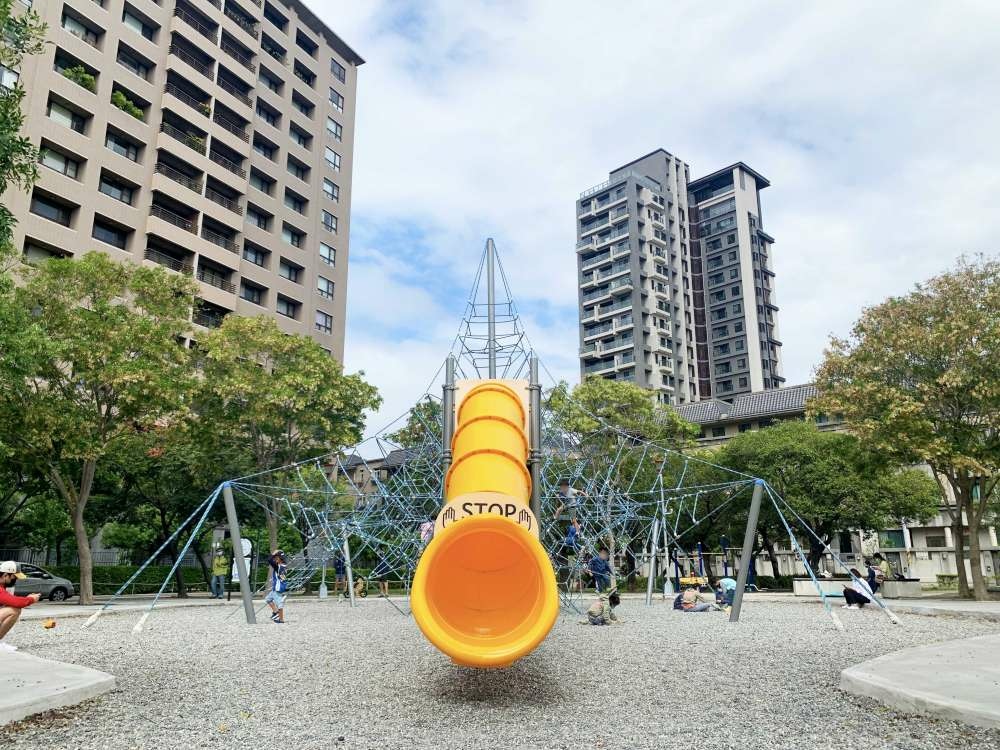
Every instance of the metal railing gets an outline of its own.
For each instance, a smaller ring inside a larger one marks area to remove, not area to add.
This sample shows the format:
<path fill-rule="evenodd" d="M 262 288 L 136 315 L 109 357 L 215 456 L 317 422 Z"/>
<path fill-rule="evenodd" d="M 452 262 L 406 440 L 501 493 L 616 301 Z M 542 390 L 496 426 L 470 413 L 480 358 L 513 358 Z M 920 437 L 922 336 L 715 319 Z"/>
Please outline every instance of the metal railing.
<path fill-rule="evenodd" d="M 177 44 L 171 44 L 168 50 L 169 53 L 177 57 L 194 69 L 207 77 L 211 78 L 211 70 L 210 63 L 206 63 L 193 54 Z"/>
<path fill-rule="evenodd" d="M 237 254 L 238 250 L 235 240 L 222 234 L 218 233 L 203 226 L 201 230 L 201 237 L 216 245 Z"/>
<path fill-rule="evenodd" d="M 220 315 L 212 314 L 201 311 L 195 311 L 192 316 L 192 320 L 195 324 L 210 328 L 217 328 L 221 326 L 224 319 L 225 315 Z"/>
<path fill-rule="evenodd" d="M 227 4 L 223 12 L 229 18 L 249 34 L 255 38 L 257 37 L 258 27 L 258 23 L 254 21 L 248 20 L 235 11 L 231 10 Z"/>
<path fill-rule="evenodd" d="M 214 151 L 210 151 L 208 155 L 210 160 L 222 166 L 229 171 L 241 177 L 246 177 L 246 172 L 243 167 Z"/>
<path fill-rule="evenodd" d="M 245 142 L 249 142 L 249 134 L 247 128 L 236 123 L 215 111 L 213 115 L 213 121 L 224 129 L 238 137 Z"/>
<path fill-rule="evenodd" d="M 202 180 L 193 178 L 177 169 L 162 162 L 157 162 L 154 167 L 154 172 L 160 174 L 196 192 L 200 193 L 202 188 Z"/>
<path fill-rule="evenodd" d="M 280 62 L 284 65 L 287 65 L 287 53 L 281 51 L 273 47 L 262 45 L 262 50 L 272 57 L 274 59 Z"/>
<path fill-rule="evenodd" d="M 189 218 L 185 217 L 156 204 L 150 206 L 150 216 L 155 216 L 161 219 L 192 233 L 195 233 L 195 222 Z"/>
<path fill-rule="evenodd" d="M 222 89 L 236 98 L 247 106 L 251 106 L 252 102 L 249 96 L 245 92 L 241 91 L 238 87 L 222 78 L 217 79 L 217 85 Z"/>
<path fill-rule="evenodd" d="M 220 45 L 223 50 L 232 57 L 240 64 L 252 72 L 256 72 L 256 65 L 253 60 L 252 56 L 250 56 L 241 51 L 235 44 L 223 38 Z"/>
<path fill-rule="evenodd" d="M 202 23 L 196 16 L 177 4 L 174 9 L 173 15 L 181 19 L 203 36 L 215 43 L 215 30 Z"/>
<path fill-rule="evenodd" d="M 199 266 L 196 276 L 198 280 L 215 287 L 231 293 L 236 293 L 236 288 L 234 284 L 230 282 L 222 274 L 200 267 Z"/>
<path fill-rule="evenodd" d="M 152 248 L 146 248 L 144 255 L 145 259 L 149 260 L 170 269 L 181 273 L 188 274 L 192 273 L 192 267 L 190 261 L 183 261 Z"/>
<path fill-rule="evenodd" d="M 162 122 L 160 128 L 161 131 L 185 144 L 185 145 L 203 155 L 206 154 L 207 146 L 205 138 L 185 131 L 177 127 L 166 122 Z"/>
<path fill-rule="evenodd" d="M 205 117 L 209 116 L 211 109 L 210 105 L 206 102 L 201 101 L 185 91 L 175 84 L 167 82 L 164 87 L 165 92 L 184 102 L 196 110 Z"/>
<path fill-rule="evenodd" d="M 234 199 L 215 189 L 207 187 L 205 193 L 205 197 L 235 213 L 242 215 L 242 209 L 238 199 Z"/>

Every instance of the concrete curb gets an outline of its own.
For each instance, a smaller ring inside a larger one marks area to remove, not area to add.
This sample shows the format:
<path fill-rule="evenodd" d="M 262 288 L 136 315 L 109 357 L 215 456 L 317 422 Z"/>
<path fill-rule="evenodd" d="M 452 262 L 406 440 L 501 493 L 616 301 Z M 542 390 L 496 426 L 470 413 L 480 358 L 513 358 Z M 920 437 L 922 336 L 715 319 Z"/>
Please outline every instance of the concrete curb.
<path fill-rule="evenodd" d="M 1000 635 L 993 634 L 900 650 L 845 669 L 841 674 L 839 689 L 852 694 L 874 698 L 892 707 L 906 712 L 926 714 L 983 727 L 1000 729 Z"/>
<path fill-rule="evenodd" d="M 0 653 L 0 726 L 49 710 L 71 706 L 114 690 L 117 682 L 112 675 L 85 667 L 45 659 L 19 652 L 9 653 Z"/>

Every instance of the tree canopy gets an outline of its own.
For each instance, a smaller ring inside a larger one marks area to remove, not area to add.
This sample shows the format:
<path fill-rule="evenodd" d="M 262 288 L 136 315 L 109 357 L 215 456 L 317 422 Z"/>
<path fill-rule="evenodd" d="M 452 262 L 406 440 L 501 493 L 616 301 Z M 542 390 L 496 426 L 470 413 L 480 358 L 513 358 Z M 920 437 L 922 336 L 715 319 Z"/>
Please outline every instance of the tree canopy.
<path fill-rule="evenodd" d="M 1000 260 L 981 258 L 960 260 L 955 269 L 916 286 L 913 291 L 865 310 L 846 338 L 833 338 L 815 378 L 821 395 L 810 405 L 811 413 L 840 413 L 856 435 L 902 463 L 926 463 L 954 496 L 954 506 L 948 505 L 957 555 L 964 556 L 963 540 L 967 539 L 975 596 L 982 599 L 987 595 L 980 565 L 979 530 L 996 498 L 1000 473 Z M 964 565 L 957 565 L 961 594 L 969 594 Z M 966 515 L 968 532 L 961 516 Z"/>

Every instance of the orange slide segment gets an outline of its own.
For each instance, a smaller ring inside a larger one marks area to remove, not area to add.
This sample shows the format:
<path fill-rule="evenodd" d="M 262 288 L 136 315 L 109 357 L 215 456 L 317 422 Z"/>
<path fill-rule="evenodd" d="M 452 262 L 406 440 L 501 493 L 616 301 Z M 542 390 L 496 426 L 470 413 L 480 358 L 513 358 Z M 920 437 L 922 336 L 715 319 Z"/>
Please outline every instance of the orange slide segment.
<path fill-rule="evenodd" d="M 538 538 L 538 522 L 528 507 L 532 483 L 526 464 L 529 449 L 526 433 L 526 408 L 516 390 L 500 380 L 481 381 L 468 392 L 457 410 L 456 429 L 452 443 L 453 461 L 445 480 L 445 505 L 438 517 L 436 533 L 418 562 L 410 600 L 415 620 L 428 640 L 457 663 L 475 667 L 504 667 L 535 649 L 551 629 L 558 613 L 558 595 L 553 567 Z"/>

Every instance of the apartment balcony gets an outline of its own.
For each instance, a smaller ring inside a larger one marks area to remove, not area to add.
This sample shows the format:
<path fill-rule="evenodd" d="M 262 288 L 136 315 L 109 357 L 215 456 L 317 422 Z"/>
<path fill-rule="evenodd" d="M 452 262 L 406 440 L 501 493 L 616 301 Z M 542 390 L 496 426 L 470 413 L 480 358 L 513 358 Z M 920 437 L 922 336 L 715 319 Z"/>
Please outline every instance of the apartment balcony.
<path fill-rule="evenodd" d="M 231 197 L 222 192 L 211 187 L 207 187 L 205 191 L 205 197 L 217 204 L 238 215 L 243 216 L 243 209 L 238 198 Z"/>
<path fill-rule="evenodd" d="M 589 356 L 596 356 L 596 354 L 599 350 L 598 343 L 596 342 L 592 342 L 585 345 L 579 349 L 580 356 L 585 358 Z"/>
<path fill-rule="evenodd" d="M 260 31 L 258 22 L 230 7 L 228 2 L 223 10 L 224 15 L 232 25 L 231 28 L 238 29 L 243 35 L 255 45 L 259 42 L 259 37 Z"/>
<path fill-rule="evenodd" d="M 245 143 L 249 143 L 249 126 L 238 122 L 216 111 L 213 115 L 213 121 L 226 131 Z"/>
<path fill-rule="evenodd" d="M 585 365 L 583 368 L 584 375 L 593 375 L 613 371 L 616 367 L 616 360 L 613 358 L 609 360 L 603 360 L 597 363 L 589 365 Z"/>
<path fill-rule="evenodd" d="M 200 236 L 215 245 L 235 254 L 239 254 L 239 246 L 234 236 L 228 236 L 224 234 L 203 226 L 201 229 Z"/>
<path fill-rule="evenodd" d="M 191 196 L 184 191 L 175 189 L 175 185 L 197 194 L 201 193 L 203 182 L 201 178 L 187 173 L 162 161 L 158 161 L 154 167 L 153 189 L 160 189 L 178 200 L 190 200 Z"/>
<path fill-rule="evenodd" d="M 210 97 L 206 100 L 200 100 L 173 82 L 169 81 L 164 86 L 164 93 L 169 95 L 189 109 L 185 112 L 186 116 L 191 116 L 187 113 L 194 113 L 199 116 L 208 118 L 211 112 Z"/>
<path fill-rule="evenodd" d="M 627 340 L 617 339 L 606 342 L 602 342 L 600 349 L 602 353 L 608 354 L 619 351 L 623 349 L 629 349 L 633 348 L 635 343 L 633 338 L 628 338 Z"/>
<path fill-rule="evenodd" d="M 211 80 L 213 79 L 213 71 L 214 63 L 205 60 L 187 49 L 181 44 L 174 43 L 169 46 L 168 51 L 171 56 L 182 62 L 189 69 Z M 178 67 L 179 72 L 186 75 L 184 77 L 190 77 L 183 67 Z"/>
<path fill-rule="evenodd" d="M 628 316 L 624 316 L 620 319 L 613 321 L 613 327 L 616 332 L 634 328 L 634 318 L 630 315 Z"/>
<path fill-rule="evenodd" d="M 207 143 L 206 136 L 186 131 L 165 121 L 160 124 L 160 131 L 185 145 L 199 154 L 204 155 L 207 153 Z"/>
<path fill-rule="evenodd" d="M 585 206 L 578 206 L 578 217 L 582 218 L 594 212 L 595 209 L 592 202 L 588 202 Z"/>
<path fill-rule="evenodd" d="M 226 157 L 215 151 L 211 151 L 208 156 L 211 161 L 219 165 L 229 172 L 236 175 L 241 178 L 246 179 L 246 170 L 240 165 Z"/>
<path fill-rule="evenodd" d="M 585 239 L 579 240 L 576 244 L 577 251 L 584 250 L 596 246 L 595 237 L 592 236 Z"/>
<path fill-rule="evenodd" d="M 630 277 L 610 282 L 607 287 L 590 292 L 584 295 L 582 299 L 583 303 L 587 303 L 597 299 L 609 296 L 621 290 L 629 289 L 630 290 L 634 287 Z"/>
<path fill-rule="evenodd" d="M 585 270 L 599 265 L 611 259 L 611 251 L 606 251 L 582 262 L 581 269 Z"/>
<path fill-rule="evenodd" d="M 585 329 L 584 336 L 584 340 L 585 342 L 591 339 L 594 339 L 607 334 L 613 331 L 614 327 L 612 323 L 608 322 L 588 332 Z"/>
<path fill-rule="evenodd" d="M 226 275 L 204 267 L 199 267 L 197 271 L 196 277 L 199 281 L 232 294 L 236 294 L 236 285 L 228 280 Z"/>
<path fill-rule="evenodd" d="M 144 254 L 144 259 L 174 271 L 187 275 L 191 275 L 193 267 L 190 259 L 180 259 L 151 247 L 146 247 Z"/>
<path fill-rule="evenodd" d="M 192 316 L 192 322 L 197 325 L 206 328 L 220 328 L 225 317 L 225 312 L 208 311 L 199 309 L 194 312 Z"/>
<path fill-rule="evenodd" d="M 214 43 L 216 42 L 218 33 L 216 28 L 212 27 L 197 15 L 186 8 L 185 6 L 179 4 L 174 7 L 173 14 L 174 18 L 182 20 L 186 26 L 197 32 L 198 34 Z"/>
<path fill-rule="evenodd" d="M 241 66 L 252 73 L 256 73 L 257 67 L 252 55 L 245 49 L 236 43 L 224 37 L 223 37 L 220 43 L 220 48 Z"/>
<path fill-rule="evenodd" d="M 155 203 L 150 206 L 149 213 L 150 217 L 155 217 L 164 221 L 173 226 L 193 234 L 197 232 L 196 227 L 197 222 L 195 216 L 187 217 Z"/>
<path fill-rule="evenodd" d="M 230 81 L 220 77 L 217 81 L 217 85 L 224 91 L 233 102 L 248 109 L 252 109 L 252 102 L 249 93 Z"/>

